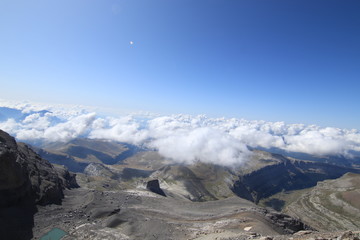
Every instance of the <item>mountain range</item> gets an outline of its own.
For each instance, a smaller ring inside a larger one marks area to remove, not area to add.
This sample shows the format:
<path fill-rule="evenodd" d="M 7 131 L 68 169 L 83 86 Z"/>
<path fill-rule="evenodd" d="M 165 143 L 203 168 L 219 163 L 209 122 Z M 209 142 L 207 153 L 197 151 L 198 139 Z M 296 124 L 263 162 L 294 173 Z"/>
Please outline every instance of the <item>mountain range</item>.
<path fill-rule="evenodd" d="M 17 142 L 5 132 L 1 132 L 1 142 L 2 186 L 0 194 L 2 219 L 11 219 L 1 226 L 1 233 L 6 235 L 8 239 L 38 239 L 55 229 L 62 229 L 65 234 L 64 239 L 247 239 L 307 239 L 321 237 L 327 239 L 350 236 L 355 240 L 360 222 L 357 214 L 360 210 L 358 203 L 360 170 L 357 160 L 337 164 L 336 158 L 316 161 L 304 160 L 252 148 L 251 159 L 237 166 L 225 166 L 199 161 L 188 164 L 176 162 L 161 155 L 157 151 L 115 141 L 80 138 L 65 142 L 56 142 L 38 147 L 33 147 Z M 13 219 L 20 216 L 18 212 L 26 212 L 26 221 L 15 223 Z M 345 232 L 352 229 L 353 233 Z M 19 227 L 25 230 L 19 232 Z"/>

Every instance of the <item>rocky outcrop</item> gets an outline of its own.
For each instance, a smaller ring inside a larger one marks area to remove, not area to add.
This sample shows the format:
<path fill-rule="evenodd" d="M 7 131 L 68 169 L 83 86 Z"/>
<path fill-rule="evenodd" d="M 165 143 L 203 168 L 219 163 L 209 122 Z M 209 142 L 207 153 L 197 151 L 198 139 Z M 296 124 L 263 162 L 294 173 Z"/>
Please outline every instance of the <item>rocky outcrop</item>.
<path fill-rule="evenodd" d="M 64 195 L 63 190 L 66 188 L 73 188 L 77 186 L 75 175 L 71 173 L 63 166 L 53 166 L 48 161 L 43 159 L 25 144 L 16 142 L 14 138 L 9 135 L 5 132 L 0 130 L 0 226 L 0 233 L 1 239 L 29 240 L 33 238 L 34 215 L 38 210 L 37 205 L 56 204 L 61 203 Z"/>
<path fill-rule="evenodd" d="M 53 165 L 56 171 L 61 182 L 62 186 L 68 189 L 77 188 L 79 187 L 78 183 L 76 181 L 76 174 L 69 172 L 67 168 L 65 166 L 61 165 Z"/>
<path fill-rule="evenodd" d="M 47 161 L 41 158 L 25 144 L 16 142 L 14 138 L 9 135 L 5 132 L 0 130 L 0 207 L 16 205 L 19 203 L 38 204 L 44 205 L 52 203 L 60 203 L 63 196 L 63 189 L 77 186 L 74 175 L 70 174 L 67 170 L 61 167 L 55 168 Z"/>
<path fill-rule="evenodd" d="M 266 210 L 265 212 L 266 216 L 270 222 L 272 222 L 275 226 L 279 227 L 289 234 L 293 234 L 294 233 L 305 229 L 310 230 L 314 230 L 309 226 L 308 226 L 298 219 L 296 218 L 291 217 L 291 216 L 276 212 Z"/>
<path fill-rule="evenodd" d="M 195 174 L 193 170 L 194 166 L 175 165 L 169 165 L 161 168 L 153 174 L 152 173 L 151 178 L 161 179 L 162 181 L 166 182 L 164 189 L 174 194 L 177 194 L 192 201 L 199 201 L 216 200 L 217 198 L 209 191 L 207 189 L 204 184 L 206 182 L 202 180 L 208 179 L 208 178 L 197 172 Z M 209 180 L 209 182 L 213 183 L 217 180 L 213 181 Z M 208 172 L 210 171 L 206 168 L 204 168 Z"/>
<path fill-rule="evenodd" d="M 113 172 L 108 168 L 102 164 L 98 163 L 91 163 L 84 169 L 84 173 L 88 176 L 96 176 L 112 178 L 116 178 L 116 174 Z"/>
<path fill-rule="evenodd" d="M 146 188 L 150 191 L 160 195 L 166 197 L 166 195 L 162 189 L 161 190 L 159 182 L 156 178 L 155 180 L 148 181 L 147 184 Z"/>

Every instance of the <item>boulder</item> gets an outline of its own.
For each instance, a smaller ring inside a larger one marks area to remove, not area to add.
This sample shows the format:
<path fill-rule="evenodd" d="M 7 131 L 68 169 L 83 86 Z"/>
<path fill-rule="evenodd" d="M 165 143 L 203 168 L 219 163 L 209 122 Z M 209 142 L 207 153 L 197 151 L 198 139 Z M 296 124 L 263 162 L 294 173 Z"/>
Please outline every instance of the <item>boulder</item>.
<path fill-rule="evenodd" d="M 147 184 L 146 188 L 152 192 L 153 192 L 162 196 L 165 196 L 166 198 L 166 195 L 162 189 L 161 190 L 159 182 L 156 178 L 155 180 L 151 180 L 147 182 Z"/>

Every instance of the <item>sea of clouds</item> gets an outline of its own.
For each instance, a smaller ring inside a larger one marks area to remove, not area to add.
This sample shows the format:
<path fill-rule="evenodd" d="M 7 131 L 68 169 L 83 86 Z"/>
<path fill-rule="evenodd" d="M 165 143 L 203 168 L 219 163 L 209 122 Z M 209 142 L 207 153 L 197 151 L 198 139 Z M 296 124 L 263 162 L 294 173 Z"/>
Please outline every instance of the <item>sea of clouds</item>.
<path fill-rule="evenodd" d="M 225 165 L 230 165 L 240 163 L 247 159 L 251 153 L 250 148 L 275 148 L 290 152 L 298 152 L 317 156 L 336 155 L 351 157 L 353 152 L 360 152 L 360 131 L 355 129 L 350 130 L 330 127 L 320 127 L 315 125 L 293 124 L 286 124 L 282 122 L 249 121 L 244 119 L 210 118 L 203 115 L 196 116 L 186 115 L 154 116 L 148 115 L 144 116 L 130 115 L 119 117 L 110 117 L 97 114 L 92 108 L 80 106 L 49 105 L 37 104 L 27 102 L 23 103 L 12 102 L 0 100 L 0 128 L 22 141 L 44 143 L 61 141 L 65 142 L 80 137 L 86 137 L 94 139 L 103 139 L 119 141 L 157 150 L 164 156 L 181 162 L 190 163 L 198 160 Z"/>

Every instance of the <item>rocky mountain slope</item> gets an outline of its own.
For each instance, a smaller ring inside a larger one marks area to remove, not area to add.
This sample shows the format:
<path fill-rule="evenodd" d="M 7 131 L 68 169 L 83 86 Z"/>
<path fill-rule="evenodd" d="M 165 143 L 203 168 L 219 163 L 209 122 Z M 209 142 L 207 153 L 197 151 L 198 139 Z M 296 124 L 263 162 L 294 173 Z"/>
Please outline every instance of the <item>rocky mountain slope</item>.
<path fill-rule="evenodd" d="M 283 212 L 301 219 L 320 231 L 333 231 L 356 230 L 360 229 L 360 175 L 358 174 L 348 173 L 340 178 L 333 180 L 328 180 L 320 182 L 310 191 L 301 195 L 298 199 L 286 207 Z"/>
<path fill-rule="evenodd" d="M 64 196 L 63 191 L 66 188 L 70 188 L 77 187 L 75 175 L 68 172 L 64 167 L 60 166 L 55 167 L 45 160 L 41 158 L 25 144 L 17 142 L 5 132 L 0 130 L 0 224 L 0 234 L 3 239 L 13 239 L 15 235 L 17 239 L 26 239 L 31 233 L 32 216 L 36 211 L 36 204 L 40 205 L 53 204 L 60 204 Z"/>
<path fill-rule="evenodd" d="M 234 167 L 227 167 L 199 162 L 187 165 L 174 163 L 165 165 L 157 169 L 150 175 L 148 179 L 158 179 L 163 187 L 168 193 L 178 195 L 196 201 L 204 201 L 222 199 L 236 195 L 256 203 L 262 199 L 283 191 L 295 190 L 308 188 L 316 185 L 318 181 L 337 178 L 348 172 L 360 173 L 358 169 L 317 162 L 307 161 L 303 161 L 285 157 L 281 155 L 268 153 L 263 151 L 254 150 L 251 159 L 240 166 Z M 130 160 L 126 160 L 124 163 L 130 164 Z M 140 184 L 142 179 L 139 179 Z"/>
<path fill-rule="evenodd" d="M 238 166 L 229 167 L 199 162 L 191 164 L 181 164 L 165 158 L 155 151 L 137 151 L 122 155 L 130 149 L 119 143 L 108 143 L 103 141 L 82 139 L 66 144 L 54 144 L 44 152 L 46 156 L 56 156 L 56 163 L 66 159 L 81 164 L 81 172 L 76 177 L 61 166 L 53 165 L 41 158 L 26 145 L 15 141 L 12 137 L 1 131 L 0 136 L 0 234 L 8 239 L 37 239 L 55 228 L 61 228 L 66 234 L 65 239 L 196 239 L 200 240 L 217 239 L 272 239 L 276 240 L 320 238 L 327 239 L 335 238 L 358 237 L 359 233 L 347 233 L 341 232 L 329 234 L 313 232 L 315 228 L 319 230 L 338 230 L 359 229 L 358 216 L 359 180 L 358 169 L 331 164 L 309 161 L 303 161 L 264 151 L 254 150 L 250 160 Z M 256 205 L 258 201 L 283 191 L 304 189 L 313 186 L 317 186 L 297 200 L 286 207 L 286 214 L 263 208 Z M 317 183 L 321 180 L 337 178 L 350 171 L 343 178 Z M 76 186 L 77 182 L 81 187 L 76 189 L 68 190 Z M 333 223 L 326 228 L 326 221 Z"/>
<path fill-rule="evenodd" d="M 149 180 L 158 179 L 162 187 L 168 194 L 197 201 L 204 201 L 222 199 L 236 195 L 257 203 L 261 200 L 280 192 L 308 188 L 316 185 L 318 181 L 337 178 L 348 172 L 360 172 L 358 169 L 323 162 L 299 160 L 281 155 L 258 150 L 252 150 L 253 154 L 250 159 L 239 166 L 229 167 L 199 162 L 192 164 L 180 164 L 165 158 L 155 151 L 145 150 L 139 151 L 133 146 L 101 140 L 77 139 L 65 144 L 61 143 L 49 145 L 47 151 L 39 150 L 43 157 L 54 163 L 61 163 L 71 167 L 83 173 L 81 181 L 87 182 L 90 187 L 100 190 L 121 189 L 144 187 Z M 108 162 L 110 156 L 114 161 L 110 161 L 111 164 L 103 164 Z M 114 160 L 124 158 L 120 162 Z M 79 164 L 87 164 L 80 167 Z M 63 156 L 59 157 L 61 152 Z"/>
<path fill-rule="evenodd" d="M 44 145 L 42 148 L 34 148 L 39 155 L 52 163 L 64 165 L 70 170 L 74 172 L 83 172 L 87 165 L 91 163 L 101 163 L 111 165 L 116 164 L 133 155 L 140 150 L 134 145 L 104 140 L 98 140 L 82 138 L 77 139 L 65 143 L 59 142 Z"/>
<path fill-rule="evenodd" d="M 268 197 L 278 192 L 291 190 L 308 188 L 316 185 L 318 181 L 321 181 L 327 179 L 333 179 L 341 177 L 344 174 L 350 172 L 360 173 L 358 169 L 343 167 L 331 164 L 316 162 L 295 160 L 285 158 L 280 163 L 267 166 L 247 174 L 240 176 L 239 180 L 234 183 L 233 189 L 236 194 L 241 197 L 258 203 L 260 199 Z"/>

